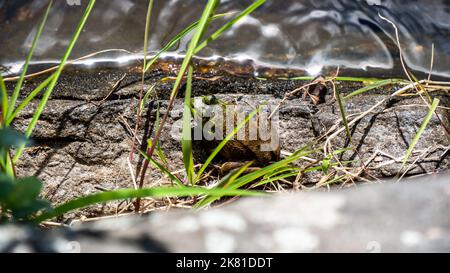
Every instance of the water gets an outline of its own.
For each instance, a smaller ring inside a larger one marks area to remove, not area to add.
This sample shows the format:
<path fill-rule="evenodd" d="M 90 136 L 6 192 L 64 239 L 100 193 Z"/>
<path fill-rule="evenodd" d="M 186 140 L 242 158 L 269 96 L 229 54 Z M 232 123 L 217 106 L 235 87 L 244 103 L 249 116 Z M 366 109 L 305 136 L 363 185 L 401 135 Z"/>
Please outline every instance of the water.
<path fill-rule="evenodd" d="M 236 25 L 225 35 L 204 49 L 198 56 L 210 60 L 242 62 L 255 68 L 251 73 L 258 74 L 266 68 L 273 68 L 297 71 L 299 75 L 313 75 L 332 72 L 339 66 L 345 75 L 388 77 L 403 76 L 398 57 L 399 53 L 395 43 L 395 34 L 393 26 L 379 18 L 378 13 L 394 22 L 398 29 L 406 64 L 410 69 L 424 74 L 429 72 L 433 42 L 435 47 L 435 57 L 433 71 L 435 77 L 450 77 L 450 1 L 442 0 L 415 1 L 397 0 L 326 0 L 322 1 L 306 0 L 269 0 L 263 6 Z M 114 48 L 126 49 L 134 54 L 129 54 L 122 51 L 104 53 L 78 63 L 88 68 L 103 63 L 110 65 L 128 65 L 142 55 L 143 37 L 147 0 L 98 0 L 72 55 L 73 59 L 100 50 Z M 20 68 L 46 6 L 47 1 L 39 0 L 28 1 L 24 0 L 12 1 L 0 0 L 0 64 L 8 68 L 9 73 L 16 73 Z M 87 2 L 82 0 L 79 7 L 76 0 L 57 0 L 54 5 L 41 39 L 37 47 L 33 62 L 48 64 L 56 62 L 61 57 Z M 150 50 L 157 51 L 172 37 L 189 24 L 198 19 L 206 1 L 192 0 L 156 0 L 151 23 Z M 241 11 L 253 1 L 243 1 L 221 0 L 220 12 Z M 184 40 L 166 56 L 179 56 L 185 50 L 188 39 Z M 212 29 L 216 29 L 224 20 L 213 22 Z"/>

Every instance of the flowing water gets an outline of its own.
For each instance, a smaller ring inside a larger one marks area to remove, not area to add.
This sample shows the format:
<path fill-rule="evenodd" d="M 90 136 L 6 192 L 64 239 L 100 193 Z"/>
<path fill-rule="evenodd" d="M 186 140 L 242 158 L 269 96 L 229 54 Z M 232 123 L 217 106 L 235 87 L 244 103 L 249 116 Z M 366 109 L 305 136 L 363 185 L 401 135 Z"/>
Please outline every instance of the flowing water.
<path fill-rule="evenodd" d="M 423 74 L 429 73 L 433 44 L 434 48 L 434 62 L 432 73 L 437 77 L 450 78 L 450 1 L 444 0 L 411 1 L 401 0 L 268 0 L 263 6 L 241 21 L 222 37 L 212 43 L 200 53 L 199 57 L 212 61 L 242 63 L 253 66 L 252 73 L 257 74 L 268 68 L 294 71 L 299 75 L 315 75 L 321 73 L 330 73 L 338 67 L 347 75 L 384 77 L 403 76 L 395 36 L 395 29 L 390 23 L 382 19 L 379 14 L 396 24 L 407 67 Z M 143 38 L 147 0 L 98 0 L 94 9 L 71 57 L 76 58 L 103 49 L 124 49 L 133 53 L 112 51 L 78 62 L 83 67 L 94 67 L 99 64 L 118 65 L 129 65 L 142 56 Z M 0 60 L 5 74 L 17 73 L 20 69 L 47 4 L 45 0 L 0 0 Z M 47 65 L 57 62 L 62 55 L 67 45 L 87 2 L 83 0 L 57 0 L 54 4 L 47 24 L 37 47 L 33 62 Z M 154 53 L 181 30 L 199 18 L 206 1 L 192 0 L 156 0 L 152 16 L 149 49 Z M 239 1 L 221 0 L 220 12 L 240 11 L 250 4 L 250 0 Z M 183 55 L 189 36 L 164 56 L 175 57 Z M 231 17 L 213 22 L 211 29 L 215 29 Z"/>

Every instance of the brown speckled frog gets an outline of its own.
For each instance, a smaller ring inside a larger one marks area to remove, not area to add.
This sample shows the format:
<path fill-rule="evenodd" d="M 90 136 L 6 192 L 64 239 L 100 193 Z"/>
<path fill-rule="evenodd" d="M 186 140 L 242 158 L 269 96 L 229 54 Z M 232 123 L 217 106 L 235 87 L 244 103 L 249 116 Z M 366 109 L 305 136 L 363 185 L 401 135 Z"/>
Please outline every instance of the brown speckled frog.
<path fill-rule="evenodd" d="M 248 121 L 220 151 L 220 155 L 230 163 L 234 161 L 255 161 L 255 163 L 264 163 L 279 160 L 280 154 L 280 149 L 277 128 L 277 118 L 269 119 L 271 108 L 262 104 L 263 102 L 252 98 L 252 96 L 227 95 L 219 98 L 215 96 L 207 96 L 202 98 L 200 103 L 194 103 L 196 114 L 200 114 L 202 122 L 203 136 L 207 141 L 207 145 L 212 150 L 228 135 L 239 125 L 242 124 L 245 118 L 258 107 L 262 105 L 261 109 Z"/>

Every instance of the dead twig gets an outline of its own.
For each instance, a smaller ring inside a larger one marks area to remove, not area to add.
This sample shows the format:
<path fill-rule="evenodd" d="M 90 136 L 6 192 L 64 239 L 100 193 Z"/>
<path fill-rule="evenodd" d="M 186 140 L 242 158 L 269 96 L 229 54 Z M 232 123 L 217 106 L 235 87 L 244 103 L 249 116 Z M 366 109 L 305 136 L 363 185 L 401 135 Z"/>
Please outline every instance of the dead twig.
<path fill-rule="evenodd" d="M 117 81 L 115 83 L 111 88 L 110 92 L 100 101 L 97 103 L 95 103 L 95 105 L 100 106 L 117 90 L 120 85 L 127 75 L 127 73 L 123 73 L 125 74 Z"/>
<path fill-rule="evenodd" d="M 85 59 L 101 54 L 115 51 L 124 52 L 128 54 L 133 54 L 133 53 L 127 50 L 123 49 L 104 49 L 106 50 L 97 51 L 81 57 L 73 60 L 70 60 L 66 62 L 66 66 Z M 37 76 L 48 73 L 54 71 L 58 69 L 59 65 L 57 65 L 38 72 L 25 75 L 25 79 L 31 78 Z M 21 76 L 16 76 L 12 77 L 4 78 L 4 82 L 10 81 L 14 81 L 18 80 Z"/>

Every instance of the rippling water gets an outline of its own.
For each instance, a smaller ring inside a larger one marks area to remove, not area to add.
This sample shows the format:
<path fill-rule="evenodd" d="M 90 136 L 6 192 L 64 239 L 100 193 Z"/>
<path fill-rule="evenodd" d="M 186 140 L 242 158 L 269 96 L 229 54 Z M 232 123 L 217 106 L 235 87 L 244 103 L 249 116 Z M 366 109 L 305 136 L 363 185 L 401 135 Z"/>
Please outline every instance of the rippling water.
<path fill-rule="evenodd" d="M 450 1 L 444 0 L 411 1 L 401 0 L 325 0 L 321 1 L 307 0 L 268 0 L 264 5 L 236 25 L 232 29 L 201 52 L 200 57 L 250 62 L 256 67 L 275 67 L 298 70 L 302 73 L 313 75 L 339 67 L 350 74 L 366 76 L 401 76 L 394 27 L 379 17 L 378 13 L 394 22 L 398 29 L 406 63 L 413 70 L 425 73 L 429 72 L 432 44 L 436 45 L 433 74 L 450 78 Z M 111 48 L 122 48 L 135 53 L 130 55 L 122 52 L 109 53 L 84 61 L 83 65 L 92 66 L 99 62 L 125 64 L 141 55 L 147 0 L 98 0 L 72 55 L 73 59 L 95 51 Z M 13 73 L 18 71 L 35 33 L 40 19 L 46 7 L 47 1 L 39 0 L 28 1 L 24 0 L 12 1 L 0 0 L 0 63 Z M 60 58 L 82 13 L 87 1 L 81 0 L 81 6 L 76 5 L 79 0 L 57 0 L 54 5 L 35 54 L 34 62 L 52 63 Z M 156 0 L 151 25 L 150 50 L 155 51 L 190 23 L 198 19 L 206 1 L 192 0 Z M 241 11 L 253 1 L 243 1 L 221 0 L 220 12 Z M 186 38 L 169 55 L 182 54 L 186 47 Z M 225 20 L 218 20 L 212 24 L 212 30 L 221 25 Z"/>

